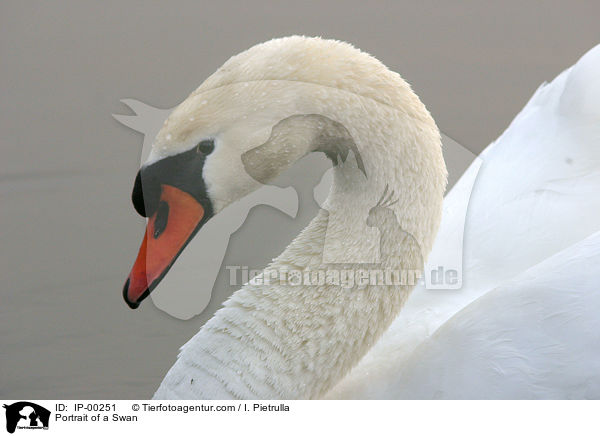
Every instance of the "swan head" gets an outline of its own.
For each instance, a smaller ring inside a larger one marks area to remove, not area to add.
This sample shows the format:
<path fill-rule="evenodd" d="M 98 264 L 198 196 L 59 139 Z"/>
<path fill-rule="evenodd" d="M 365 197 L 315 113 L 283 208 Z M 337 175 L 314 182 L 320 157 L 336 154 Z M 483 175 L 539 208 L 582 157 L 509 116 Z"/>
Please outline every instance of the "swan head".
<path fill-rule="evenodd" d="M 353 162 L 366 177 L 378 166 L 378 161 L 362 162 L 360 144 L 385 142 L 381 137 L 373 138 L 372 130 L 379 135 L 396 135 L 391 118 L 405 119 L 415 130 L 412 134 L 439 141 L 439 132 L 430 115 L 405 81 L 374 58 L 345 42 L 296 36 L 267 41 L 231 58 L 173 111 L 157 135 L 148 159 L 137 174 L 132 194 L 132 201 L 137 212 L 148 219 L 146 232 L 136 260 L 123 289 L 123 296 L 130 307 L 135 308 L 159 283 L 187 244 L 206 222 L 228 205 L 271 181 L 309 151 L 322 151 L 336 163 L 345 161 L 348 155 L 353 156 Z M 372 105 L 382 107 L 378 125 L 372 125 L 365 115 Z"/>

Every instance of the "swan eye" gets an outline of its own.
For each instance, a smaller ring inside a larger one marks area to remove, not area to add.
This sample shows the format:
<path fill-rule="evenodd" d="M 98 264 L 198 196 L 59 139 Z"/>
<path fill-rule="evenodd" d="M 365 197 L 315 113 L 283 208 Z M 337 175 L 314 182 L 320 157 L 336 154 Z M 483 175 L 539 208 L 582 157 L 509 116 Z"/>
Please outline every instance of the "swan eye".
<path fill-rule="evenodd" d="M 197 146 L 197 153 L 201 153 L 205 155 L 211 154 L 215 147 L 214 142 L 214 140 L 210 139 L 206 140 L 204 140 L 200 142 Z"/>

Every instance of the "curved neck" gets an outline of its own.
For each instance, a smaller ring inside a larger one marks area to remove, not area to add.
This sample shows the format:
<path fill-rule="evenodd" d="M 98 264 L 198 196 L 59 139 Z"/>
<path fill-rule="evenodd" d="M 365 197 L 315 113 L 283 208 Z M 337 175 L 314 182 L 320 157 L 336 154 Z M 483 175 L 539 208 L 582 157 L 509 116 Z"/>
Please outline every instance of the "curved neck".
<path fill-rule="evenodd" d="M 351 157 L 335 168 L 333 186 L 323 209 L 277 259 L 265 269 L 262 275 L 236 292 L 224 305 L 182 349 L 180 356 L 156 394 L 157 398 L 168 397 L 292 399 L 319 398 L 343 377 L 373 345 L 398 313 L 414 284 L 387 280 L 387 271 L 416 271 L 422 268 L 421 248 L 414 239 L 409 239 L 399 225 L 385 230 L 386 246 L 397 247 L 366 263 L 360 261 L 364 253 L 376 253 L 382 244 L 380 229 L 366 225 L 370 209 L 376 204 L 384 189 L 381 182 L 366 179 L 356 160 Z M 335 259 L 333 264 L 326 261 L 327 256 Z"/>

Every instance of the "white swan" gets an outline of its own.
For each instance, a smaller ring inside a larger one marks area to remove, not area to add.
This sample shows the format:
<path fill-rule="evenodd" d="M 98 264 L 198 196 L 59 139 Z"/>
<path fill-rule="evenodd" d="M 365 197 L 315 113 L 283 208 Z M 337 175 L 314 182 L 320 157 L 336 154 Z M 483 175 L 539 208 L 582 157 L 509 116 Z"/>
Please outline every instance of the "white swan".
<path fill-rule="evenodd" d="M 329 254 L 338 259 L 364 258 L 364 253 L 380 253 L 383 263 L 375 268 L 411 272 L 419 269 L 432 246 L 440 219 L 447 173 L 443 161 L 439 131 L 427 110 L 405 81 L 370 56 L 344 43 L 316 38 L 292 37 L 266 42 L 230 59 L 173 112 L 158 134 L 147 163 L 140 169 L 132 197 L 137 210 L 149 218 L 147 234 L 123 292 L 128 305 L 135 308 L 160 280 L 186 243 L 210 216 L 270 180 L 310 151 L 324 151 L 336 165 L 334 183 L 327 201 L 328 214 L 323 210 L 268 268 L 268 274 L 290 268 L 301 270 L 322 268 L 323 244 L 326 233 L 330 238 Z M 248 284 L 237 291 L 185 347 L 155 397 L 208 398 L 319 398 L 352 368 L 394 320 L 413 285 L 408 282 L 398 286 L 382 281 L 348 289 L 334 280 L 321 285 L 294 286 L 286 283 Z M 327 219 L 331 211 L 340 212 L 335 219 Z"/>
<path fill-rule="evenodd" d="M 598 47 L 552 83 L 541 88 L 501 138 L 481 155 L 484 162 L 472 195 L 465 232 L 465 277 L 462 291 L 441 293 L 418 288 L 382 339 L 344 380 L 337 383 L 389 325 L 409 290 L 344 292 L 333 287 L 315 295 L 312 288 L 246 285 L 187 343 L 154 398 L 317 398 L 327 393 L 328 398 L 495 398 L 600 397 L 594 346 L 598 339 L 592 308 L 599 302 L 593 291 L 593 262 L 598 259 L 600 236 L 594 234 L 600 203 L 597 198 L 599 153 L 598 106 L 598 89 L 599 53 Z M 232 92 L 241 98 L 267 96 L 278 104 L 265 109 L 257 97 L 253 120 L 244 125 L 250 114 L 229 113 L 219 127 L 204 133 L 217 136 L 214 158 L 208 157 L 205 167 L 209 194 L 220 208 L 243 193 L 245 170 L 234 191 L 230 174 L 223 164 L 232 156 L 228 154 L 216 161 L 217 152 L 227 148 L 222 128 L 235 130 L 234 136 L 264 130 L 234 153 L 242 154 L 254 145 L 269 143 L 270 150 L 290 150 L 270 137 L 273 124 L 295 113 L 318 113 L 345 125 L 365 162 L 367 180 L 359 179 L 358 207 L 370 211 L 384 185 L 392 185 L 400 204 L 390 206 L 401 224 L 417 241 L 425 257 L 435 231 L 437 200 L 445 178 L 435 126 L 414 95 L 402 81 L 371 58 L 341 43 L 296 37 L 272 41 L 233 58 L 182 104 L 158 137 L 148 166 L 183 152 L 200 139 L 185 123 L 185 116 L 215 101 L 229 112 Z M 317 265 L 325 221 L 320 214 L 274 263 L 290 262 L 299 267 Z M 347 175 L 361 177 L 355 160 L 339 167 L 328 205 L 346 209 L 352 220 L 361 221 L 349 208 Z M 445 200 L 445 210 L 464 202 L 473 173 L 470 169 Z M 443 256 L 453 249 L 446 243 L 457 224 L 445 217 L 433 253 Z M 359 234 L 351 238 L 339 228 L 340 250 L 372 248 L 372 240 Z M 415 266 L 414 246 L 404 240 L 398 262 L 402 268 Z M 307 129 L 289 128 L 285 139 L 305 142 L 298 133 L 315 138 L 313 123 Z M 171 141 L 182 128 L 190 141 Z M 394 152 L 387 159 L 377 160 L 382 148 Z M 416 164 L 434 171 L 412 173 Z M 577 355 L 579 365 L 565 358 Z M 307 145 L 292 157 L 300 157 L 307 149 Z"/>

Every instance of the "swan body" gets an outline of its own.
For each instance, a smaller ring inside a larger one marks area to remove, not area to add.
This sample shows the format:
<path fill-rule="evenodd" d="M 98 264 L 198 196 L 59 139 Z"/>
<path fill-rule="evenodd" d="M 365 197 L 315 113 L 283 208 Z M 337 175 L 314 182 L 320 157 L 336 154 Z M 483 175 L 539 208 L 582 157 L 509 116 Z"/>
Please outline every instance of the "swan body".
<path fill-rule="evenodd" d="M 486 293 L 468 305 L 443 324 L 435 333 L 422 342 L 405 362 L 397 377 L 378 392 L 378 398 L 461 399 L 600 399 L 600 362 L 598 358 L 598 346 L 600 342 L 600 318 L 596 315 L 600 304 L 597 279 L 600 262 L 600 231 L 552 256 Z"/>
<path fill-rule="evenodd" d="M 469 203 L 464 231 L 463 286 L 460 291 L 433 291 L 418 287 L 388 331 L 353 371 L 328 394 L 328 398 L 600 398 L 598 342 L 593 329 L 596 317 L 583 307 L 599 307 L 597 287 L 590 281 L 598 269 L 590 259 L 597 255 L 598 236 L 590 236 L 599 229 L 600 198 L 597 194 L 600 180 L 600 47 L 596 46 L 550 83 L 541 86 L 504 133 L 481 154 L 482 168 L 470 167 L 445 199 L 444 215 L 431 258 L 450 256 L 454 249 L 451 242 L 457 227 L 456 216 L 445 213 L 456 205 Z M 561 336 L 551 336 L 559 329 L 563 330 Z"/>

